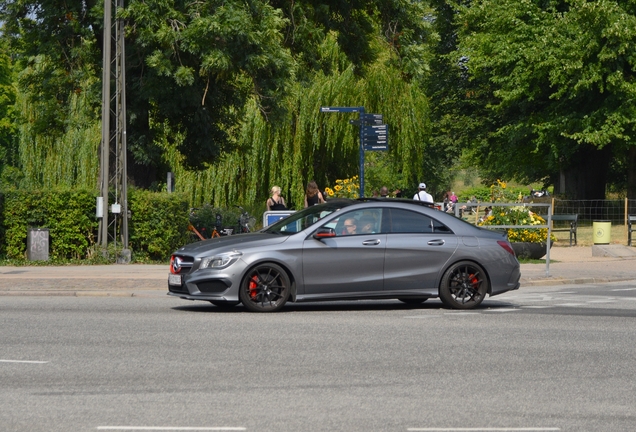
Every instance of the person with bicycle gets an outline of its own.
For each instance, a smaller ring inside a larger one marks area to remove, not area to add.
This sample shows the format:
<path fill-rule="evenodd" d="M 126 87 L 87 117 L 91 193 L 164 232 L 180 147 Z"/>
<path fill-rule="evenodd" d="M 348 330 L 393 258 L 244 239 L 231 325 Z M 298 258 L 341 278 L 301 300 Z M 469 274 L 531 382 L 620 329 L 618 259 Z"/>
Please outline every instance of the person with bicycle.
<path fill-rule="evenodd" d="M 272 211 L 287 210 L 286 204 L 284 199 L 281 195 L 281 188 L 278 186 L 273 186 L 270 191 L 271 197 L 267 201 L 267 210 Z"/>

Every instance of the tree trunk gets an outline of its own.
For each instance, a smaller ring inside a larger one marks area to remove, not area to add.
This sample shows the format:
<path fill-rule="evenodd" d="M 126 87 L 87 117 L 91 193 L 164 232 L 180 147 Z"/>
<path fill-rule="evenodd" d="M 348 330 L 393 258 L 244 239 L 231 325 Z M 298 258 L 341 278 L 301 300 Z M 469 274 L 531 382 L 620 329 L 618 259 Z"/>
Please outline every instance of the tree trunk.
<path fill-rule="evenodd" d="M 627 198 L 631 200 L 636 200 L 636 145 L 632 145 L 628 150 L 627 163 Z M 636 212 L 636 209 L 632 210 Z"/>
<path fill-rule="evenodd" d="M 565 194 L 568 199 L 579 200 L 605 199 L 606 186 L 610 160 L 611 156 L 611 145 L 607 146 L 600 150 L 590 145 L 584 145 L 572 156 L 570 166 L 562 168 L 563 174 L 555 185 L 555 190 L 561 190 L 561 181 L 565 181 Z"/>

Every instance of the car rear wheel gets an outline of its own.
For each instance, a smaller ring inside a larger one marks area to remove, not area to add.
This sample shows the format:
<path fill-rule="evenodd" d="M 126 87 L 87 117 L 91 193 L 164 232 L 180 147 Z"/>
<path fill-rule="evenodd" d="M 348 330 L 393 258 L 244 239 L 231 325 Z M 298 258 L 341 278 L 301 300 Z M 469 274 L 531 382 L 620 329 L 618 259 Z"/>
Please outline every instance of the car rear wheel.
<path fill-rule="evenodd" d="M 420 304 L 429 299 L 427 298 L 398 298 L 398 300 L 406 304 L 414 305 L 416 304 Z"/>
<path fill-rule="evenodd" d="M 246 275 L 242 282 L 239 293 L 239 297 L 244 306 L 249 310 L 255 312 L 272 312 L 280 310 L 285 304 L 289 296 L 291 283 L 287 274 L 280 266 L 272 263 L 261 264 L 251 269 Z"/>
<path fill-rule="evenodd" d="M 456 309 L 468 309 L 476 307 L 483 301 L 488 290 L 488 281 L 484 270 L 478 265 L 472 262 L 466 261 L 462 261 L 452 265 L 444 274 L 442 278 L 439 292 L 441 301 L 448 307 Z"/>
<path fill-rule="evenodd" d="M 210 301 L 210 303 L 220 308 L 224 308 L 227 309 L 232 308 L 239 304 L 241 302 L 237 301 Z"/>

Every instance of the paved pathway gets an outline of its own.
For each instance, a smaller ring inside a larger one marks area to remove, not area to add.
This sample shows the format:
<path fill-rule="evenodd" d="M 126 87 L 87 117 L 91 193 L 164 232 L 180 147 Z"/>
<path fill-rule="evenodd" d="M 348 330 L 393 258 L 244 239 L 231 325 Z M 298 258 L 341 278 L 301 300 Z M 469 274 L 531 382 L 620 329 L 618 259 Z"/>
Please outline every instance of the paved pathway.
<path fill-rule="evenodd" d="M 0 267 L 0 295 L 55 295 L 78 296 L 155 296 L 166 297 L 168 265 L 131 265 L 75 266 L 48 266 Z M 598 246 L 590 247 L 555 247 L 551 251 L 549 270 L 545 264 L 521 264 L 522 287 L 548 285 L 597 283 L 627 280 L 636 280 L 636 248 L 629 248 L 622 246 L 612 247 L 609 256 L 598 256 Z"/>

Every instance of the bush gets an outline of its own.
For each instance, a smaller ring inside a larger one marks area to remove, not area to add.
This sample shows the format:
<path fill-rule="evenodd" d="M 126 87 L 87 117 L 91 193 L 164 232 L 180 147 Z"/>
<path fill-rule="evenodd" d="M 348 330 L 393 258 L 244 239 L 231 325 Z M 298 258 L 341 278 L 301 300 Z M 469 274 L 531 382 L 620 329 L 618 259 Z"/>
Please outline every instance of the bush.
<path fill-rule="evenodd" d="M 129 225 L 129 241 L 135 261 L 165 260 L 169 258 L 171 253 L 188 242 L 188 203 L 184 196 L 179 194 L 163 192 L 153 192 L 142 190 L 129 190 L 128 195 L 129 208 L 131 212 L 131 219 Z"/>
<path fill-rule="evenodd" d="M 89 256 L 94 245 L 98 222 L 95 216 L 95 194 L 87 190 L 71 191 L 30 191 L 17 190 L 4 192 L 0 203 L 0 254 L 10 259 L 26 259 L 26 240 L 29 227 L 48 228 L 50 249 L 49 255 L 52 260 L 78 259 L 84 259 Z"/>

